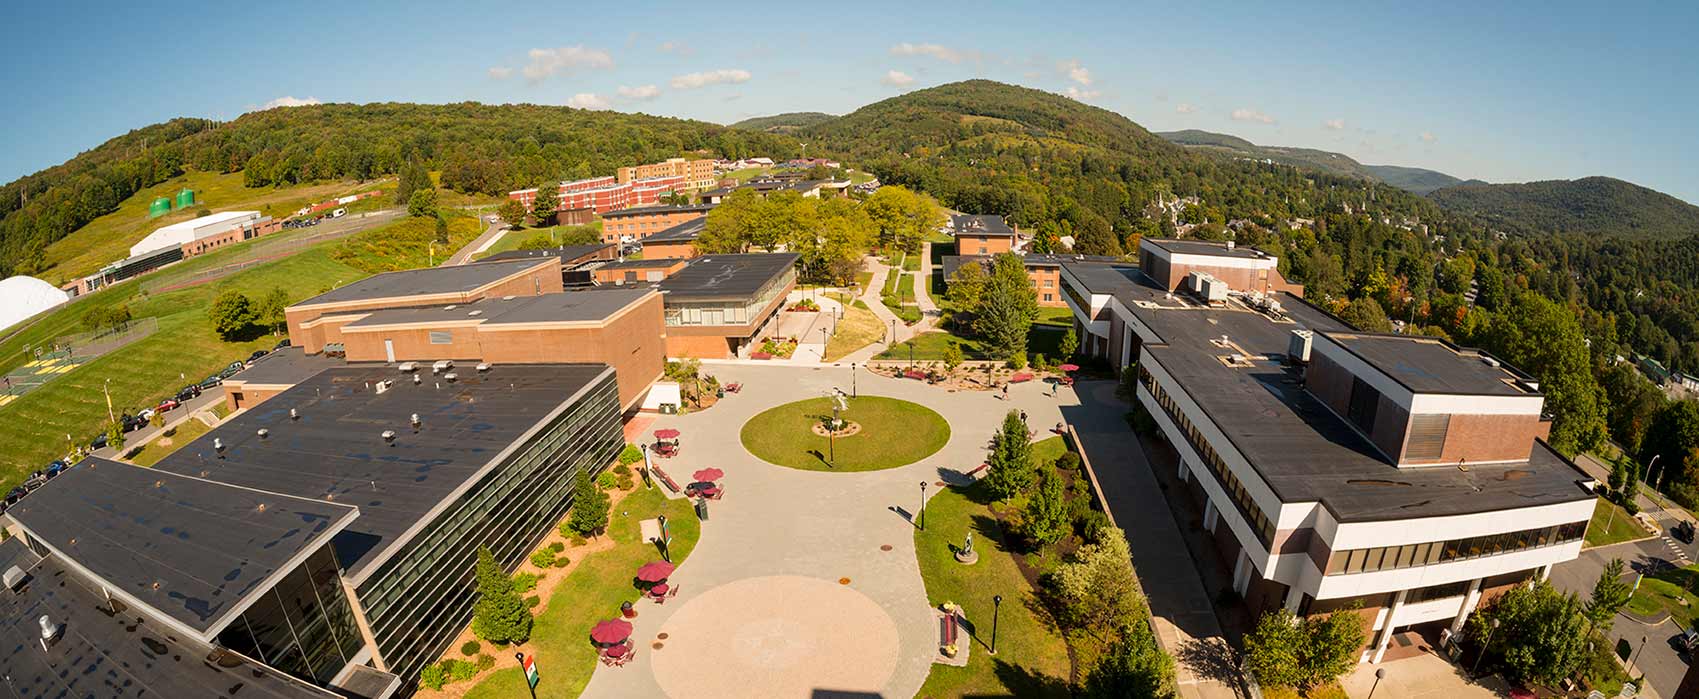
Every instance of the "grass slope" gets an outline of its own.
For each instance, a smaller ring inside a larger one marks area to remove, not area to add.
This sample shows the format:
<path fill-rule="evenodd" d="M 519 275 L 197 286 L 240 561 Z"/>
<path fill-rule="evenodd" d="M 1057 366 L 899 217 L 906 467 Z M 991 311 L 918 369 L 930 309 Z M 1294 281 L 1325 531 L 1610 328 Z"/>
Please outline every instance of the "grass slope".
<path fill-rule="evenodd" d="M 131 246 L 158 228 L 194 218 L 197 211 L 257 210 L 280 219 L 305 205 L 357 192 L 393 186 L 393 181 L 376 181 L 363 183 L 337 182 L 282 188 L 245 188 L 243 173 L 220 174 L 192 171 L 184 175 L 140 191 L 123 202 L 116 211 L 99 217 L 67 236 L 47 246 L 44 252 L 45 271 L 36 275 L 56 285 L 91 274 L 110 262 L 127 257 Z M 183 188 L 194 189 L 198 201 L 195 206 L 155 218 L 148 218 L 148 207 L 155 197 L 172 197 Z"/>
<path fill-rule="evenodd" d="M 1585 536 L 1585 546 L 1590 547 L 1607 545 L 1646 537 L 1647 533 L 1623 508 L 1603 498 L 1599 498 Z"/>
<path fill-rule="evenodd" d="M 589 641 L 590 630 L 598 621 L 617 617 L 621 602 L 637 600 L 639 593 L 630 583 L 635 570 L 643 564 L 660 558 L 654 545 L 639 540 L 639 521 L 665 513 L 673 539 L 671 554 L 674 563 L 682 563 L 694 548 L 700 536 L 700 526 L 687 499 L 666 499 L 658 489 L 637 490 L 622 500 L 614 511 L 608 534 L 618 543 L 613 549 L 590 554 L 554 591 L 545 612 L 536 618 L 530 642 L 544 677 L 535 694 L 540 699 L 564 699 L 580 695 L 597 666 L 596 650 Z M 502 669 L 465 693 L 465 699 L 511 699 L 528 696 L 525 680 L 513 661 L 511 652 L 496 653 Z M 639 652 L 651 652 L 644 639 L 639 639 Z"/>
<path fill-rule="evenodd" d="M 825 350 L 824 361 L 833 362 L 884 338 L 885 328 L 876 315 L 869 310 L 862 301 L 858 300 L 845 307 L 843 317 L 838 321 L 836 333 L 829 339 Z"/>
<path fill-rule="evenodd" d="M 951 431 L 948 422 L 936 412 L 915 403 L 877 396 L 862 396 L 848 399 L 848 410 L 841 415 L 843 419 L 861 424 L 860 434 L 836 438 L 834 448 L 826 438 L 812 433 L 811 427 L 832 414 L 831 400 L 823 397 L 794 402 L 766 410 L 747 421 L 741 431 L 741 442 L 750 453 L 770 463 L 804 470 L 827 471 L 870 471 L 897 467 L 916 462 L 938 451 L 948 441 Z M 825 458 L 835 447 L 836 467 L 826 465 Z"/>

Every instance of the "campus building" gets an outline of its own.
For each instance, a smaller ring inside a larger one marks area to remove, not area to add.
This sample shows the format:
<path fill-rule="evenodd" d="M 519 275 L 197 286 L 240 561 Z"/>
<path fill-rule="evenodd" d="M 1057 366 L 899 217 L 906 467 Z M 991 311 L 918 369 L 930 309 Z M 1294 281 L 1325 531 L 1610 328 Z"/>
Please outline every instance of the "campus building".
<path fill-rule="evenodd" d="M 666 342 L 668 355 L 701 358 L 731 358 L 763 339 L 796 281 L 795 263 L 800 257 L 794 253 L 710 255 L 693 260 L 685 267 L 669 276 L 657 286 L 665 295 Z"/>
<path fill-rule="evenodd" d="M 510 572 L 568 511 L 577 478 L 592 478 L 616 457 L 623 444 L 615 369 L 601 364 L 539 364 L 408 372 L 389 365 L 328 368 L 266 401 L 265 409 L 244 411 L 149 469 L 97 458 L 85 459 L 7 511 L 24 541 L 0 545 L 0 560 L 28 565 L 27 597 L 6 600 L 19 608 L 0 632 L 18 637 L 5 662 L 13 688 L 26 681 L 24 696 L 119 696 L 150 686 L 157 697 L 223 696 L 239 686 L 259 697 L 388 697 L 415 683 L 421 668 L 439 658 L 470 620 L 475 600 L 474 561 L 483 546 Z M 58 643 L 42 646 L 28 637 L 39 611 L 64 627 Z"/>
<path fill-rule="evenodd" d="M 1280 607 L 1305 615 L 1357 607 L 1370 634 L 1362 659 L 1378 662 L 1394 635 L 1412 630 L 1436 641 L 1461 632 L 1465 618 L 1486 599 L 1549 573 L 1551 565 L 1577 557 L 1594 505 L 1588 477 L 1544 442 L 1550 427 L 1538 383 L 1488 354 L 1427 337 L 1357 332 L 1288 291 L 1263 293 L 1261 271 L 1238 277 L 1254 288 L 1169 285 L 1177 276 L 1237 269 L 1231 261 L 1247 259 L 1224 247 L 1200 261 L 1174 257 L 1148 271 L 1130 265 L 1063 262 L 1059 276 L 1085 352 L 1118 368 L 1137 364 L 1137 402 L 1151 415 L 1162 440 L 1176 452 L 1175 474 L 1185 487 L 1168 495 L 1196 500 L 1234 589 L 1254 613 Z"/>
<path fill-rule="evenodd" d="M 650 206 L 603 213 L 602 241 L 606 243 L 617 243 L 635 241 L 643 241 L 652 235 L 684 223 L 705 219 L 708 212 L 714 208 L 713 203 L 676 206 Z"/>
<path fill-rule="evenodd" d="M 1042 254 L 1027 254 L 1020 256 L 1038 304 L 1043 307 L 1065 307 L 1060 284 L 1060 270 L 1062 262 L 1116 262 L 1117 258 L 1101 256 Z M 966 263 L 977 263 L 985 267 L 989 274 L 994 255 L 945 255 L 940 260 L 946 287 L 953 275 Z"/>
<path fill-rule="evenodd" d="M 1197 281 L 1207 277 L 1223 283 L 1223 288 L 1241 291 L 1254 291 L 1267 294 L 1285 291 L 1302 296 L 1303 286 L 1287 282 L 1278 270 L 1278 258 L 1258 250 L 1238 247 L 1232 241 L 1224 242 L 1178 239 L 1141 238 L 1138 254 L 1140 267 L 1153 282 L 1170 291 L 1178 289 L 1189 280 Z"/>
<path fill-rule="evenodd" d="M 633 166 L 621 167 L 616 172 L 616 180 L 622 183 L 638 180 L 667 177 L 682 177 L 684 188 L 699 190 L 713 187 L 716 181 L 715 172 L 716 161 L 712 159 L 688 159 L 682 158 L 668 158 L 662 162 Z"/>
<path fill-rule="evenodd" d="M 700 192 L 698 196 L 703 203 L 720 204 L 734 192 L 742 190 L 752 191 L 763 197 L 776 192 L 793 191 L 807 198 L 827 198 L 847 195 L 852 186 L 850 180 L 803 180 L 798 177 L 790 178 L 779 176 L 772 176 L 767 178 L 751 180 L 742 184 L 734 184 Z"/>
<path fill-rule="evenodd" d="M 695 242 L 705 229 L 707 217 L 699 217 L 667 228 L 650 235 L 641 242 L 644 257 L 654 259 L 668 258 L 689 259 L 698 256 Z"/>
<path fill-rule="evenodd" d="M 565 212 L 588 210 L 598 215 L 627 208 L 658 205 L 665 194 L 681 191 L 686 188 L 686 179 L 680 176 L 659 177 L 621 181 L 614 175 L 563 182 L 558 185 L 558 211 Z M 509 199 L 521 202 L 529 211 L 535 201 L 537 188 L 510 191 Z"/>
<path fill-rule="evenodd" d="M 950 230 L 956 241 L 956 250 L 959 255 L 993 255 L 1017 250 L 1019 242 L 1015 229 L 1009 226 L 1000 215 L 952 215 L 950 223 Z"/>

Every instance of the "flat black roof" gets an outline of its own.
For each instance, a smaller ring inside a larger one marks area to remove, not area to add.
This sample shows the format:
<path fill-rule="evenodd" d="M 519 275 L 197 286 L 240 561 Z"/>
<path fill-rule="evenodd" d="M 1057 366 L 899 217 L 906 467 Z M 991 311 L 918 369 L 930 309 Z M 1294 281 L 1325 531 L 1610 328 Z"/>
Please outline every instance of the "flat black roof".
<path fill-rule="evenodd" d="M 95 583 L 68 569 L 57 557 L 39 558 L 16 539 L 0 542 L 0 571 L 15 565 L 30 575 L 20 591 L 0 591 L 0 664 L 6 679 L 0 695 L 11 697 L 140 697 L 154 699 L 174 699 L 182 697 L 239 697 L 243 699 L 332 699 L 338 695 L 300 682 L 261 664 L 186 638 L 122 603 L 113 606 Z M 45 651 L 41 647 L 38 619 L 44 615 L 62 626 L 62 636 Z"/>
<path fill-rule="evenodd" d="M 1030 268 L 1058 268 L 1064 263 L 1097 262 L 1110 263 L 1119 261 L 1119 258 L 1106 256 L 1068 255 L 1054 254 L 1029 254 L 1022 256 L 1023 266 Z M 941 265 L 946 281 L 967 261 L 973 261 L 988 265 L 995 256 L 989 255 L 946 255 L 941 257 Z"/>
<path fill-rule="evenodd" d="M 205 636 L 219 632 L 247 596 L 267 590 L 272 575 L 287 573 L 293 560 L 329 543 L 334 535 L 358 516 L 350 505 L 253 490 L 173 472 L 160 471 L 92 457 L 78 463 L 12 507 L 8 513 L 43 543 L 68 557 L 118 591 Z"/>
<path fill-rule="evenodd" d="M 378 274 L 321 294 L 293 305 L 299 306 L 373 299 L 451 293 L 467 293 L 536 266 L 544 260 L 538 259 L 525 259 L 406 270 Z"/>
<path fill-rule="evenodd" d="M 1065 263 L 1063 268 L 1097 294 L 1111 294 L 1162 340 L 1142 347 L 1170 375 L 1246 459 L 1283 502 L 1321 502 L 1340 521 L 1375 521 L 1485 512 L 1591 499 L 1576 483 L 1586 476 L 1542 442 L 1534 443 L 1529 461 L 1502 465 L 1477 465 L 1465 471 L 1449 466 L 1399 468 L 1391 463 L 1366 439 L 1303 388 L 1300 375 L 1282 364 L 1293 330 L 1307 329 L 1329 334 L 1353 332 L 1343 323 L 1288 292 L 1275 295 L 1284 312 L 1279 319 L 1243 307 L 1209 308 L 1154 287 L 1133 266 Z M 1220 357 L 1242 352 L 1251 362 L 1247 368 L 1228 367 Z M 1224 334 L 1234 347 L 1217 344 Z"/>
<path fill-rule="evenodd" d="M 692 212 L 705 212 L 714 208 L 714 204 L 701 203 L 703 204 L 673 205 L 661 205 L 629 208 L 609 211 L 599 215 L 604 219 L 637 215 Z"/>
<path fill-rule="evenodd" d="M 568 262 L 614 247 L 610 242 L 593 244 L 562 246 L 539 249 L 510 250 L 489 255 L 480 259 L 477 263 L 484 263 L 552 257 Z"/>
<path fill-rule="evenodd" d="M 611 369 L 600 364 L 498 365 L 484 373 L 464 364 L 455 369 L 459 381 L 449 382 L 431 373 L 428 362 L 420 362 L 421 384 L 392 366 L 357 365 L 328 369 L 243 412 L 162 460 L 156 470 L 201 475 L 216 481 L 359 507 L 361 516 L 333 541 L 340 561 L 354 580 L 383 559 L 423 520 L 510 447 Z M 212 448 L 216 437 L 226 446 L 222 459 Z M 395 380 L 382 394 L 376 391 L 379 380 Z M 409 418 L 418 413 L 422 427 L 415 433 Z M 386 443 L 381 434 L 388 429 L 397 433 L 393 442 Z M 267 439 L 256 436 L 260 427 L 269 430 Z"/>
<path fill-rule="evenodd" d="M 1006 223 L 1002 216 L 994 215 L 984 215 L 963 214 L 951 216 L 951 226 L 956 235 L 1011 237 L 1016 236 L 1016 231 Z"/>
<path fill-rule="evenodd" d="M 467 304 L 377 310 L 343 327 L 352 328 L 383 326 L 410 323 L 444 323 L 452 321 L 477 321 L 490 325 L 521 323 L 562 322 L 593 322 L 603 320 L 637 301 L 650 292 L 646 289 L 621 289 L 597 288 L 536 295 L 485 299 Z"/>
<path fill-rule="evenodd" d="M 325 369 L 345 365 L 342 360 L 322 354 L 307 355 L 302 347 L 288 347 L 272 352 L 225 381 L 268 385 L 295 384 Z"/>
<path fill-rule="evenodd" d="M 1190 239 L 1156 238 L 1144 238 L 1140 240 L 1172 253 L 1253 259 L 1270 258 L 1267 254 L 1253 248 L 1237 246 L 1228 249 L 1226 242 L 1219 242 Z"/>
<path fill-rule="evenodd" d="M 706 222 L 706 217 L 700 217 L 662 230 L 642 239 L 639 243 L 662 242 L 686 242 L 693 241 L 698 238 L 705 228 Z"/>
<path fill-rule="evenodd" d="M 1537 391 L 1523 390 L 1516 383 L 1528 379 L 1483 351 L 1458 347 L 1441 339 L 1421 336 L 1350 332 L 1327 333 L 1327 338 L 1415 393 L 1507 396 L 1538 395 Z"/>
<path fill-rule="evenodd" d="M 685 261 L 679 258 L 657 258 L 651 259 L 646 258 L 642 259 L 632 259 L 607 261 L 585 269 L 604 270 L 631 269 L 649 269 L 670 267 Z"/>
<path fill-rule="evenodd" d="M 726 299 L 747 299 L 792 268 L 800 256 L 794 253 L 763 253 L 759 254 L 717 254 L 694 259 L 683 269 L 672 274 L 657 286 L 672 298 L 695 300 Z"/>

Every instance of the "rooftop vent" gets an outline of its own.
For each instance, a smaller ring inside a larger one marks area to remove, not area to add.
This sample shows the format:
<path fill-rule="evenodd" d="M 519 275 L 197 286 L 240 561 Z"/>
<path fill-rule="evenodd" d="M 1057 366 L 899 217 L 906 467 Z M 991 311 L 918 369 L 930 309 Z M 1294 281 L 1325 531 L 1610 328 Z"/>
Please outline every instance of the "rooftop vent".
<path fill-rule="evenodd" d="M 479 363 L 476 367 L 477 372 L 488 372 L 491 368 L 491 364 L 487 363 Z"/>
<path fill-rule="evenodd" d="M 215 436 L 213 445 L 216 453 L 218 454 L 219 458 L 223 458 L 225 447 L 220 438 L 216 437 Z"/>
<path fill-rule="evenodd" d="M 49 616 L 44 614 L 39 617 L 38 622 L 40 629 L 40 639 L 44 646 L 57 641 L 63 630 L 63 626 L 52 621 Z"/>
<path fill-rule="evenodd" d="M 445 310 L 449 310 L 450 311 L 454 310 L 459 306 L 456 304 L 452 304 L 445 307 Z"/>
<path fill-rule="evenodd" d="M 416 432 L 420 428 L 422 422 L 419 414 L 413 413 L 410 417 L 410 422 Z"/>
<path fill-rule="evenodd" d="M 447 381 L 452 382 L 456 381 L 458 377 L 456 372 L 450 372 L 445 374 L 443 378 Z"/>
<path fill-rule="evenodd" d="M 396 432 L 392 430 L 386 430 L 381 433 L 382 439 L 387 443 L 393 443 L 396 438 Z"/>
<path fill-rule="evenodd" d="M 296 408 L 289 408 L 289 418 L 292 420 L 299 420 L 299 414 Z"/>
<path fill-rule="evenodd" d="M 28 575 L 18 566 L 14 565 L 7 568 L 3 576 L 3 581 L 6 588 L 17 591 Z"/>
<path fill-rule="evenodd" d="M 1494 358 L 1486 356 L 1482 356 L 1481 361 L 1488 366 L 1496 368 L 1501 366 L 1500 362 Z"/>
<path fill-rule="evenodd" d="M 409 361 L 399 364 L 398 369 L 402 372 L 413 372 L 417 370 L 417 362 Z"/>
<path fill-rule="evenodd" d="M 433 373 L 440 373 L 448 369 L 453 367 L 453 362 L 450 360 L 440 360 L 433 363 L 432 368 Z"/>
<path fill-rule="evenodd" d="M 1225 242 L 1225 248 L 1230 251 L 1235 249 L 1236 246 L 1235 241 L 1230 240 Z"/>
<path fill-rule="evenodd" d="M 421 378 L 417 373 L 412 376 L 414 385 L 418 385 L 423 382 Z"/>
<path fill-rule="evenodd" d="M 266 439 L 269 435 L 269 430 L 265 428 L 261 428 L 257 430 L 257 435 L 261 440 Z"/>
<path fill-rule="evenodd" d="M 470 317 L 474 317 L 482 315 L 483 312 L 482 309 L 475 309 L 466 313 Z"/>

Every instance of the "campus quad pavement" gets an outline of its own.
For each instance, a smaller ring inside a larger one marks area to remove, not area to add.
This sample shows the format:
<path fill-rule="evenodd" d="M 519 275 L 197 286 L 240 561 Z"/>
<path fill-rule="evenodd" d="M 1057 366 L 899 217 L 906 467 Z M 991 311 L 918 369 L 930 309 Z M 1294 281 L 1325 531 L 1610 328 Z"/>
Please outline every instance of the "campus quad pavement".
<path fill-rule="evenodd" d="M 623 667 L 598 666 L 583 696 L 619 698 L 813 697 L 855 692 L 887 697 L 913 697 L 926 679 L 938 644 L 938 631 L 916 562 L 910 515 L 920 503 L 922 481 L 933 496 L 942 477 L 978 467 L 1007 409 L 1027 410 L 1031 428 L 1041 435 L 1061 419 L 1061 407 L 1077 405 L 1071 390 L 1051 398 L 1048 385 L 1036 382 L 1013 387 L 1007 403 L 990 392 L 951 392 L 910 380 L 887 379 L 861 370 L 855 380 L 860 393 L 904 399 L 929 407 L 949 419 L 952 437 L 939 452 L 914 464 L 882 471 L 847 473 L 804 471 L 771 465 L 746 452 L 739 441 L 742 424 L 761 411 L 782 404 L 826 395 L 834 386 L 850 391 L 852 370 L 846 366 L 794 367 L 705 362 L 702 371 L 745 386 L 705 411 L 682 416 L 660 416 L 648 429 L 676 428 L 681 431 L 681 455 L 657 463 L 682 486 L 697 469 L 712 466 L 724 469 L 725 499 L 712 502 L 698 547 L 670 578 L 680 594 L 663 605 L 639 600 L 633 639 L 638 650 L 635 659 Z M 647 518 L 653 513 L 614 511 L 612 516 Z"/>

